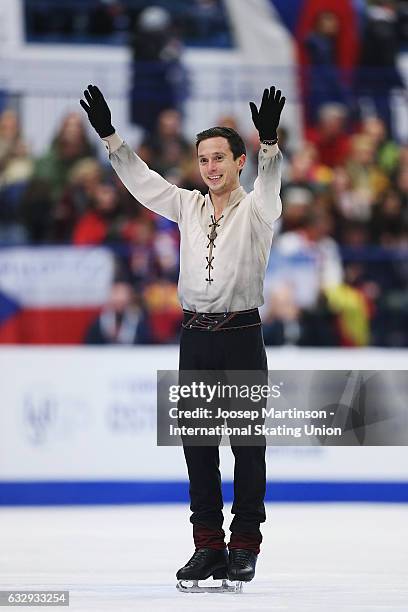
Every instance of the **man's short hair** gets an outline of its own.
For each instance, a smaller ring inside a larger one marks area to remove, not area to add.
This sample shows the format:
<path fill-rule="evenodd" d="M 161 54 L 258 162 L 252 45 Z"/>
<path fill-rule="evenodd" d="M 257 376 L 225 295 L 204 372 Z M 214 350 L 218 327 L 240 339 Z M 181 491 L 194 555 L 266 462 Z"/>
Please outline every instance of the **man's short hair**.
<path fill-rule="evenodd" d="M 232 128 L 216 126 L 218 127 L 212 127 L 197 134 L 196 139 L 196 149 L 198 150 L 199 143 L 205 140 L 216 137 L 222 137 L 227 139 L 231 150 L 232 151 L 234 160 L 241 156 L 242 154 L 246 154 L 246 149 L 244 141 L 238 133 Z"/>

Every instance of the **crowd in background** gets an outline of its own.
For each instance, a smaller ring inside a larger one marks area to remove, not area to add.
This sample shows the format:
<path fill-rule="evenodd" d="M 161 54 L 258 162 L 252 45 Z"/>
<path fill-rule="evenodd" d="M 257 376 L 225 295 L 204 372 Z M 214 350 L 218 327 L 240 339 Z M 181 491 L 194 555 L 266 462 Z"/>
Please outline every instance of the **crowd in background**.
<path fill-rule="evenodd" d="M 371 93 L 367 84 L 363 95 L 373 103 L 364 114 L 356 111 L 357 105 L 348 103 L 343 90 L 336 89 L 318 102 L 312 91 L 305 109 L 305 141 L 296 149 L 290 144 L 283 117 L 279 140 L 284 157 L 282 188 L 283 215 L 276 225 L 265 285 L 265 303 L 262 309 L 266 345 L 335 346 L 408 346 L 408 144 L 396 141 L 384 97 L 396 86 L 403 91 L 402 80 Z M 179 236 L 177 226 L 136 202 L 88 138 L 83 115 L 72 111 L 64 118 L 48 150 L 38 159 L 31 155 L 15 111 L 7 109 L 0 114 L 0 244 L 40 244 L 109 245 L 116 257 L 115 281 L 109 301 L 83 339 L 89 343 L 169 343 L 177 341 L 181 316 L 177 295 Z M 180 187 L 206 192 L 198 168 L 194 143 L 185 138 L 180 111 L 170 108 L 161 111 L 155 124 L 136 149 L 149 166 Z M 331 39 L 337 28 L 332 15 L 324 15 L 304 42 L 312 63 L 324 58 L 328 89 L 334 75 L 327 68 Z M 256 175 L 259 143 L 256 131 L 244 135 L 247 146 L 247 163 L 241 180 L 249 191 Z M 219 117 L 218 124 L 241 129 L 234 117 Z M 394 10 L 393 2 L 379 2 L 375 9 Z M 388 67 L 399 78 L 395 65 L 396 49 Z M 385 26 L 393 23 L 386 14 Z"/>

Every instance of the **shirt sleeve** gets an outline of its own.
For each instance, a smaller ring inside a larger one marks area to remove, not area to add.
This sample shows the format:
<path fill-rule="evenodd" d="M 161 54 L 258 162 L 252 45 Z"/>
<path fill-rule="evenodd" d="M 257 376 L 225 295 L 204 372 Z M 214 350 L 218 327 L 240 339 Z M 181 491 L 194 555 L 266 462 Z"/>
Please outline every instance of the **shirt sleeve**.
<path fill-rule="evenodd" d="M 176 223 L 180 223 L 181 219 L 183 200 L 192 200 L 193 192 L 178 187 L 170 183 L 157 173 L 149 168 L 145 162 L 121 139 L 119 135 L 116 133 L 103 139 L 108 150 L 111 164 L 117 174 L 130 193 L 144 206 Z"/>
<path fill-rule="evenodd" d="M 282 210 L 282 205 L 280 195 L 281 182 L 282 156 L 277 144 L 267 145 L 261 143 L 261 147 L 258 156 L 258 175 L 254 183 L 254 189 L 252 193 L 252 208 L 255 216 L 270 225 L 280 217 Z"/>

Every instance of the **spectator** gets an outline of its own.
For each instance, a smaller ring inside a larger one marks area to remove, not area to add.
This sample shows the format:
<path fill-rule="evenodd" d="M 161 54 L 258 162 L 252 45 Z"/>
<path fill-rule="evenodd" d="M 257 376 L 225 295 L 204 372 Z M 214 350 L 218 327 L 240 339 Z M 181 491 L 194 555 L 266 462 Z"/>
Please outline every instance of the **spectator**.
<path fill-rule="evenodd" d="M 402 199 L 400 194 L 392 188 L 385 192 L 385 193 L 380 201 L 374 206 L 371 221 L 371 234 L 374 243 L 393 247 L 398 246 L 399 241 L 405 238 L 408 232 L 408 219 L 407 210 L 404 210 Z"/>
<path fill-rule="evenodd" d="M 330 236 L 331 220 L 327 213 L 321 210 L 308 214 L 303 227 L 295 232 L 288 232 L 279 238 L 276 245 L 277 255 L 284 256 L 285 260 L 276 262 L 277 269 L 271 281 L 272 291 L 272 300 L 278 298 L 278 306 L 283 296 L 290 294 L 291 300 L 286 305 L 289 315 L 285 317 L 281 310 L 279 318 L 272 319 L 273 326 L 267 328 L 269 333 L 283 331 L 283 338 L 287 343 L 289 337 L 301 346 L 359 346 L 367 344 L 369 340 L 369 330 L 371 310 L 364 291 L 344 282 L 343 269 L 337 245 Z M 298 308 L 296 327 L 294 315 Z"/>
<path fill-rule="evenodd" d="M 85 344 L 102 345 L 126 345 L 145 344 L 151 342 L 150 332 L 146 313 L 143 307 L 140 296 L 136 294 L 131 285 L 122 281 L 117 281 L 113 283 L 108 301 L 97 318 L 91 325 L 87 331 L 84 340 Z"/>
<path fill-rule="evenodd" d="M 364 105 L 368 102 L 372 104 L 376 113 L 384 122 L 389 136 L 395 134 L 392 123 L 391 98 L 392 92 L 397 89 L 405 89 L 397 64 L 397 58 L 399 47 L 398 23 L 396 5 L 394 0 L 376 0 L 372 6 L 368 6 L 367 10 L 360 55 L 360 67 L 357 73 L 356 89 L 360 104 L 360 112 L 364 116 Z"/>
<path fill-rule="evenodd" d="M 126 221 L 123 227 L 122 235 L 128 246 L 126 250 L 126 267 L 128 270 L 134 286 L 141 290 L 153 279 L 157 276 L 157 269 L 154 255 L 153 246 L 156 231 L 154 220 L 141 217 L 137 217 Z"/>
<path fill-rule="evenodd" d="M 333 212 L 337 214 L 337 236 L 339 237 L 340 233 L 339 233 L 342 222 L 346 220 L 360 220 L 361 217 L 366 218 L 366 210 L 364 206 L 361 212 L 353 189 L 351 178 L 345 167 L 340 165 L 334 168 L 333 174 L 333 178 L 331 186 L 331 193 L 333 200 Z"/>
<path fill-rule="evenodd" d="M 321 164 L 331 167 L 342 164 L 346 161 L 350 148 L 350 138 L 347 132 L 346 119 L 347 121 L 347 108 L 340 104 L 325 104 L 320 107 L 318 114 L 318 121 L 316 127 L 306 130 L 307 140 L 315 146 L 318 154 L 318 158 Z"/>
<path fill-rule="evenodd" d="M 376 145 L 374 140 L 369 136 L 363 134 L 359 134 L 352 137 L 349 159 L 346 166 L 351 182 L 351 188 L 354 194 L 354 200 L 355 206 L 359 208 L 359 217 L 368 221 L 371 217 L 373 205 L 385 190 L 388 186 L 389 182 L 385 174 L 381 170 L 376 162 Z"/>
<path fill-rule="evenodd" d="M 363 292 L 349 284 L 342 284 L 335 287 L 329 287 L 324 292 L 328 307 L 332 313 L 337 315 L 336 320 L 336 328 L 338 333 L 340 345 L 349 347 L 356 346 L 366 346 L 370 341 L 370 329 L 371 307 Z"/>
<path fill-rule="evenodd" d="M 320 107 L 328 103 L 346 103 L 346 93 L 341 73 L 339 69 L 337 60 L 338 52 L 339 20 L 336 14 L 331 11 L 322 11 L 317 14 L 314 27 L 304 40 L 308 58 L 308 92 L 306 100 L 306 125 L 314 125 L 317 120 Z"/>
<path fill-rule="evenodd" d="M 320 184 L 328 183 L 332 177 L 332 171 L 320 162 L 318 152 L 315 145 L 311 143 L 305 143 L 299 150 L 294 153 L 285 179 L 285 185 L 309 187 L 308 188 L 314 189 Z"/>
<path fill-rule="evenodd" d="M 153 250 L 157 267 L 158 276 L 169 280 L 176 284 L 178 280 L 179 270 L 179 241 L 175 239 L 170 232 L 164 231 L 158 231 L 155 236 L 153 246 Z"/>
<path fill-rule="evenodd" d="M 195 158 L 191 157 L 183 162 L 180 169 L 181 171 L 181 175 L 177 184 L 181 187 L 187 189 L 192 190 L 196 189 L 205 195 L 207 191 L 207 187 L 204 182 L 199 171 Z"/>
<path fill-rule="evenodd" d="M 377 200 L 370 190 L 356 188 L 346 167 L 340 165 L 334 169 L 333 179 L 329 193 L 330 203 L 330 207 L 336 219 L 335 228 L 335 238 L 340 244 L 344 244 L 351 227 L 364 229 L 368 233 L 370 220 L 377 204 Z"/>
<path fill-rule="evenodd" d="M 19 217 L 26 233 L 27 241 L 35 244 L 47 242 L 51 241 L 52 231 L 52 218 L 55 202 L 52 196 L 50 185 L 48 181 L 38 178 L 32 178 L 28 183 L 21 197 L 19 205 Z"/>
<path fill-rule="evenodd" d="M 307 184 L 296 186 L 297 185 L 286 186 L 282 193 L 281 197 L 283 206 L 283 217 L 279 227 L 282 233 L 290 231 L 296 230 L 303 225 L 313 206 L 314 193 Z"/>
<path fill-rule="evenodd" d="M 21 198 L 27 183 L 33 173 L 33 162 L 28 152 L 28 148 L 21 135 L 19 120 L 16 112 L 10 109 L 1 112 L 0 119 L 0 241 L 4 244 L 16 244 L 24 242 L 27 237 L 25 229 L 21 222 L 19 211 Z"/>
<path fill-rule="evenodd" d="M 399 149 L 396 143 L 392 141 L 387 133 L 386 125 L 383 120 L 376 116 L 368 116 L 362 120 L 361 133 L 370 137 L 375 145 L 376 151 L 376 161 L 380 169 L 388 176 L 392 175 L 395 171 L 397 167 L 399 159 Z"/>
<path fill-rule="evenodd" d="M 165 109 L 178 109 L 181 113 L 186 92 L 186 74 L 181 62 L 182 46 L 181 41 L 174 33 L 170 14 L 166 9 L 156 6 L 150 6 L 142 10 L 138 18 L 131 43 L 133 60 L 133 81 L 131 93 L 131 118 L 132 122 L 142 127 L 149 134 L 153 133 L 160 113 Z"/>
<path fill-rule="evenodd" d="M 316 306 L 322 289 L 341 284 L 343 277 L 343 270 L 339 251 L 337 245 L 330 235 L 332 228 L 332 219 L 325 211 L 309 211 L 300 227 L 292 231 L 285 232 L 276 239 L 273 254 L 272 263 L 275 257 L 280 258 L 280 266 L 275 262 L 270 281 L 272 286 L 287 284 L 292 287 L 296 305 L 303 309 L 311 309 Z"/>
<path fill-rule="evenodd" d="M 152 135 L 147 136 L 143 141 L 139 152 L 148 165 L 161 174 L 165 174 L 169 171 L 175 169 L 184 163 L 186 159 L 191 159 L 193 151 L 191 145 L 183 135 L 182 131 L 181 116 L 178 110 L 171 109 L 166 109 L 160 112 L 157 121 L 157 125 Z"/>
<path fill-rule="evenodd" d="M 172 343 L 177 342 L 182 318 L 182 311 L 179 304 L 177 294 L 177 286 L 175 283 L 165 279 L 159 279 L 149 283 L 144 290 L 144 297 L 148 310 L 152 336 L 154 342 L 161 343 Z"/>
<path fill-rule="evenodd" d="M 117 194 L 113 186 L 107 183 L 101 183 L 95 187 L 94 194 L 92 201 L 92 208 L 82 216 L 74 227 L 72 240 L 74 244 L 79 245 L 101 244 L 108 242 L 116 242 L 122 239 L 123 220 L 119 206 Z"/>
<path fill-rule="evenodd" d="M 52 239 L 58 242 L 70 242 L 75 225 L 91 206 L 103 177 L 103 171 L 101 166 L 98 161 L 92 158 L 84 158 L 75 164 L 69 174 L 67 185 L 61 197 L 57 202 L 52 212 Z"/>
<path fill-rule="evenodd" d="M 301 329 L 299 320 L 301 314 L 300 309 L 295 302 L 293 288 L 289 284 L 285 284 L 272 288 L 267 301 L 262 310 L 263 332 L 265 344 L 274 346 L 285 345 L 294 345 L 298 344 L 301 334 Z"/>
<path fill-rule="evenodd" d="M 84 158 L 94 156 L 94 149 L 89 140 L 80 114 L 75 112 L 71 112 L 64 119 L 54 139 L 48 152 L 36 161 L 34 173 L 34 178 L 48 182 L 50 186 L 52 198 L 57 201 L 61 196 L 67 184 L 69 175 L 75 163 Z"/>
<path fill-rule="evenodd" d="M 11 109 L 6 109 L 0 115 L 0 184 L 11 182 L 7 177 L 8 173 L 13 174 L 15 173 L 8 168 L 14 164 L 16 160 L 27 159 L 27 146 L 21 135 L 21 129 L 17 113 Z M 31 160 L 28 159 L 28 169 L 23 172 L 24 180 L 31 172 Z"/>
<path fill-rule="evenodd" d="M 284 180 L 281 196 L 283 204 L 283 213 L 280 224 L 276 225 L 284 232 L 290 230 L 297 229 L 303 222 L 305 218 L 305 214 L 311 209 L 319 191 L 328 185 L 332 177 L 332 171 L 327 167 L 320 164 L 315 146 L 307 142 L 300 150 L 296 151 L 293 155 Z"/>

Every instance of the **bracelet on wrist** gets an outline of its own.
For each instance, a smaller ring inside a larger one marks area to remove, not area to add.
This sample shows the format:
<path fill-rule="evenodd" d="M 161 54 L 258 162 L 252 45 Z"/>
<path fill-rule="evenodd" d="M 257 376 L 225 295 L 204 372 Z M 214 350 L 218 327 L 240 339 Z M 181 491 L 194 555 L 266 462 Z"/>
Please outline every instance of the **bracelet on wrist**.
<path fill-rule="evenodd" d="M 276 139 L 265 139 L 261 140 L 261 142 L 262 144 L 271 145 L 277 144 L 278 140 L 278 138 L 274 138 Z"/>

